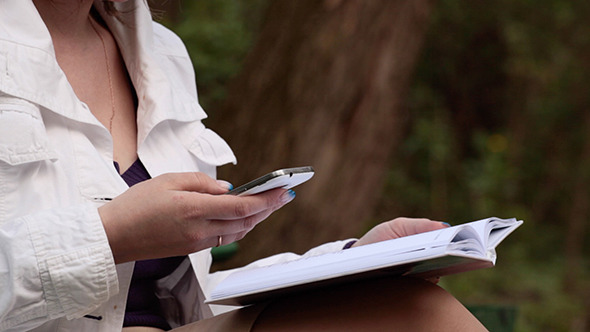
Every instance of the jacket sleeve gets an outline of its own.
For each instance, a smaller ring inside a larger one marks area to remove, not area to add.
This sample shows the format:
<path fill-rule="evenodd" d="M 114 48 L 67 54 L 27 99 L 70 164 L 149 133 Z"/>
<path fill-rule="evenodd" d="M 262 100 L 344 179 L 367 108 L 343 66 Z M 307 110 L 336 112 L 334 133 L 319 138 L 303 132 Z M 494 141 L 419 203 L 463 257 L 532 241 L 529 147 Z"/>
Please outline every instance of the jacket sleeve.
<path fill-rule="evenodd" d="M 94 310 L 110 297 L 118 292 L 118 283 L 114 260 L 96 207 L 90 204 L 55 210 L 49 210 L 3 222 L 0 226 L 0 330 L 4 331 L 9 329 L 26 330 L 58 317 L 74 318 L 82 316 Z"/>

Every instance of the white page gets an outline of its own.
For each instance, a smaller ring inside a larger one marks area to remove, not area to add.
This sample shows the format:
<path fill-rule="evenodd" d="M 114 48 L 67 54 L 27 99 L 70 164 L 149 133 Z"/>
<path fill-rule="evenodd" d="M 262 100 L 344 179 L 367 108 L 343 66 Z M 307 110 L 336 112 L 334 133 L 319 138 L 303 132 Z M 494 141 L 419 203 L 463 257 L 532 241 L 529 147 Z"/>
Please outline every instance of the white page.
<path fill-rule="evenodd" d="M 446 246 L 457 232 L 457 228 L 446 228 L 440 230 L 418 234 L 397 239 L 370 244 L 345 250 L 296 260 L 264 267 L 240 271 L 229 276 L 212 292 L 211 297 L 216 298 L 225 296 L 243 291 L 248 292 L 258 289 L 262 284 L 271 289 L 280 286 L 291 285 L 306 279 L 319 280 L 348 273 L 386 266 L 396 259 L 391 258 L 403 254 L 403 260 L 408 261 L 425 255 L 430 248 L 440 248 Z"/>

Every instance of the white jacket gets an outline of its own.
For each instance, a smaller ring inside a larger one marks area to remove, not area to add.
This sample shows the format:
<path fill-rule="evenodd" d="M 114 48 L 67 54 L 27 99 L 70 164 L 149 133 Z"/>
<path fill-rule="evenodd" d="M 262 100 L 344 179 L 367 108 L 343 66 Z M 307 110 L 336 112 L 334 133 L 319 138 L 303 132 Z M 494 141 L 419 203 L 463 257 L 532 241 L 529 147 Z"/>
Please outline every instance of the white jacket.
<path fill-rule="evenodd" d="M 108 198 L 113 198 L 128 188 L 113 166 L 112 139 L 108 131 L 76 96 L 56 61 L 50 35 L 31 0 L 0 0 L 0 331 L 116 331 L 121 329 L 128 288 L 134 263 L 115 265 L 97 209 Z M 124 24 L 101 12 L 118 43 L 138 97 L 138 154 L 152 177 L 168 172 L 201 171 L 215 177 L 216 166 L 236 161 L 232 151 L 220 137 L 200 123 L 207 116 L 198 103 L 193 68 L 183 45 L 177 36 L 162 26 L 154 23 L 143 0 L 133 0 L 120 4 Z M 203 304 L 204 296 L 227 272 L 209 274 L 211 259 L 209 249 L 193 254 L 171 275 L 160 281 L 158 295 L 164 304 L 169 321 L 175 326 L 207 317 L 224 310 Z M 342 249 L 343 241 L 316 247 L 305 255 Z M 299 257 L 286 253 L 253 263 L 259 265 Z M 97 8 L 101 9 L 102 0 L 96 0 Z"/>

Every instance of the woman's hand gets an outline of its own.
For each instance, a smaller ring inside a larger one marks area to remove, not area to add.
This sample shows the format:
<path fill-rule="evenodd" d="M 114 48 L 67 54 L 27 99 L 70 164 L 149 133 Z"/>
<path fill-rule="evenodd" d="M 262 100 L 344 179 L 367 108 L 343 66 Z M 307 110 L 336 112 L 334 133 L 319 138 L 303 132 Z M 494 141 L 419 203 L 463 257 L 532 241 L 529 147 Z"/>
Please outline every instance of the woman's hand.
<path fill-rule="evenodd" d="M 221 195 L 228 191 L 227 186 L 202 173 L 175 173 L 162 175 L 136 185 L 106 204 L 100 207 L 99 211 L 116 263 L 144 259 L 183 255 L 218 245 L 218 236 L 222 236 L 223 245 L 239 240 L 259 223 L 272 213 L 294 198 L 294 192 L 281 189 L 277 189 L 250 196 Z"/>
<path fill-rule="evenodd" d="M 434 221 L 428 219 L 402 218 L 404 217 L 381 223 L 373 228 L 357 241 L 353 245 L 353 247 L 376 242 L 398 238 L 411 235 L 435 230 L 445 228 L 450 226 L 449 223 Z M 440 278 L 438 277 L 425 279 L 435 284 L 439 282 Z"/>
<path fill-rule="evenodd" d="M 428 219 L 406 218 L 397 218 L 390 221 L 384 222 L 376 226 L 368 232 L 355 243 L 352 247 L 377 242 L 393 239 L 406 236 L 449 227 L 449 224 L 443 222 L 433 221 Z"/>

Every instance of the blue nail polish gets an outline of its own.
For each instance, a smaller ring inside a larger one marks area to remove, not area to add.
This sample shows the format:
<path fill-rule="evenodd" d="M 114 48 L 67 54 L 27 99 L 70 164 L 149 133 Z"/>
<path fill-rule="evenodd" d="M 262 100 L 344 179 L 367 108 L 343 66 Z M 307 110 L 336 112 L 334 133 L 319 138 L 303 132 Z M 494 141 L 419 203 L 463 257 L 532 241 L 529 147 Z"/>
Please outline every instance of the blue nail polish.
<path fill-rule="evenodd" d="M 223 187 L 228 190 L 232 190 L 233 189 L 233 185 L 227 181 L 223 180 L 217 180 L 217 183 L 222 187 Z"/>
<path fill-rule="evenodd" d="M 446 222 L 442 222 L 442 224 L 446 225 L 447 227 L 451 227 L 451 224 L 450 224 Z"/>
<path fill-rule="evenodd" d="M 296 195 L 294 191 L 289 189 L 290 190 L 288 190 L 282 194 L 280 198 L 283 202 L 283 203 L 287 203 L 294 199 Z"/>

